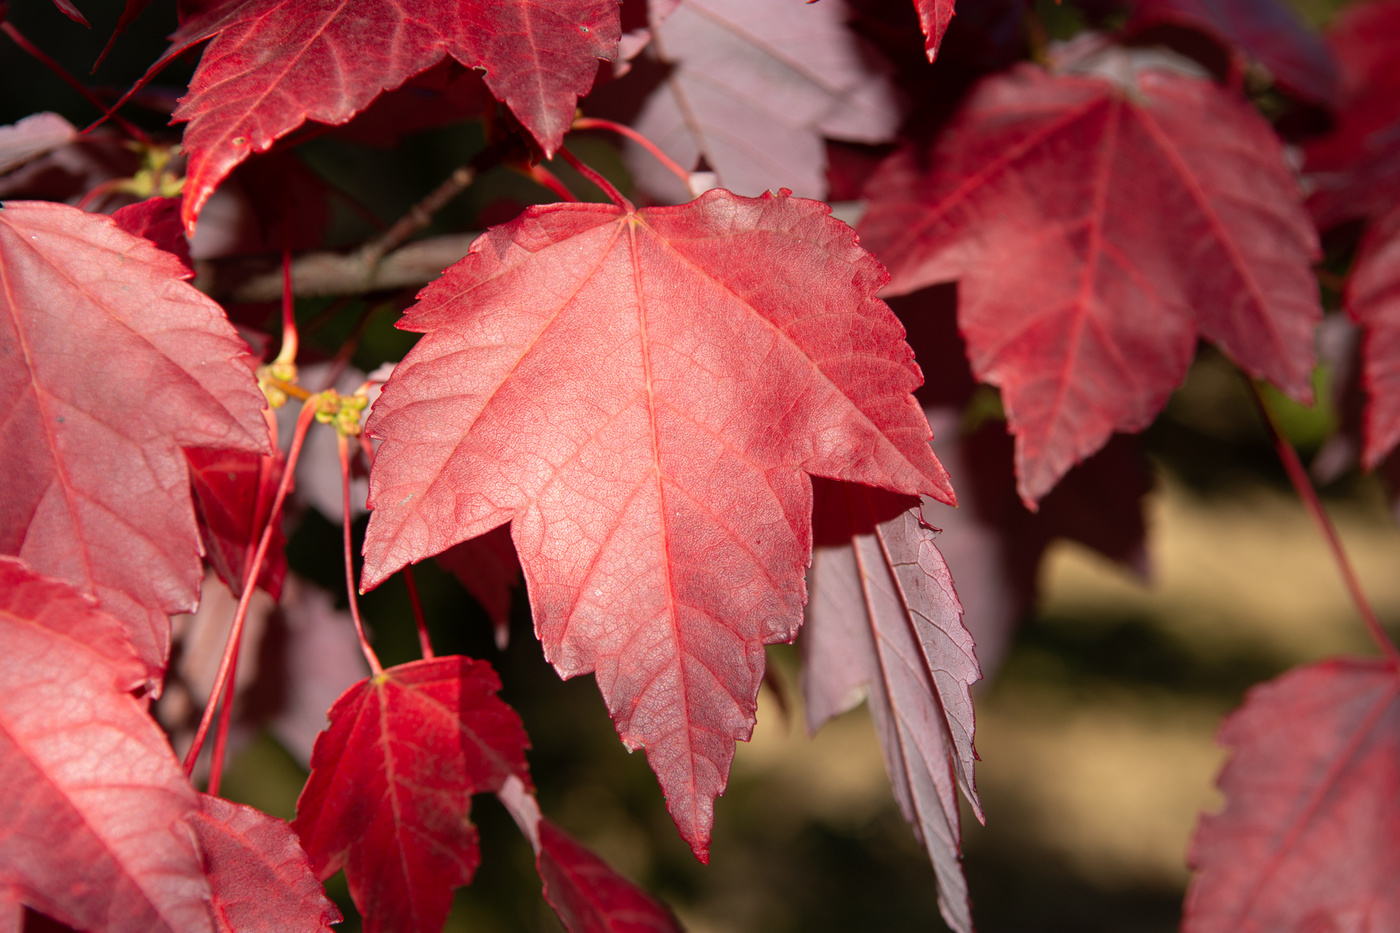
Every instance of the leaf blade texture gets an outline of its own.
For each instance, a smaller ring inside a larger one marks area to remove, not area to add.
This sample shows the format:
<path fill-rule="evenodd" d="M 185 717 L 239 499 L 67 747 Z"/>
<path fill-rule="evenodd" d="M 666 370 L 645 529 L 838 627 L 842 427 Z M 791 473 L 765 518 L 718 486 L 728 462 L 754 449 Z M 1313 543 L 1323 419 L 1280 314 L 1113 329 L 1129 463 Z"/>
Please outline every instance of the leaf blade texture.
<path fill-rule="evenodd" d="M 938 882 L 940 911 L 951 928 L 962 933 L 973 930 L 970 903 L 961 864 L 961 836 L 957 794 L 960 787 L 981 820 L 981 808 L 974 785 L 974 719 L 970 687 L 981 675 L 948 568 L 933 542 L 934 533 L 920 522 L 918 502 L 850 484 L 820 484 L 807 627 L 803 637 L 803 684 L 809 731 L 814 732 L 829 718 L 852 707 L 865 694 L 897 802 L 932 860 Z"/>
<path fill-rule="evenodd" d="M 1250 691 L 1243 706 L 1224 722 L 1218 740 L 1234 752 L 1217 782 L 1228 800 L 1224 812 L 1201 818 L 1188 861 L 1198 871 L 1187 894 L 1183 933 L 1222 931 L 1391 929 L 1400 923 L 1400 902 L 1392 871 L 1400 855 L 1400 812 L 1394 791 L 1400 775 L 1400 679 L 1391 665 L 1376 660 L 1338 659 L 1297 669 Z"/>
<path fill-rule="evenodd" d="M 516 713 L 494 695 L 501 685 L 488 664 L 461 657 L 445 657 L 397 666 L 350 688 L 330 710 L 331 727 L 318 738 L 312 757 L 312 774 L 300 797 L 294 827 L 322 880 L 344 867 L 352 895 L 370 930 L 440 931 L 446 920 L 453 888 L 469 883 L 480 860 L 476 831 L 468 819 L 472 793 L 498 790 L 511 774 L 529 779 L 524 754 L 528 741 Z"/>
<path fill-rule="evenodd" d="M 165 667 L 170 614 L 194 609 L 202 576 L 199 541 L 182 446 L 269 452 L 262 396 L 253 377 L 251 357 L 220 307 L 183 281 L 187 273 L 176 258 L 123 231 L 108 219 L 59 204 L 7 201 L 0 213 L 0 340 L 16 362 L 5 367 L 0 392 L 8 432 L 30 439 L 0 466 L 0 552 L 20 556 L 38 571 L 68 580 L 125 623 L 140 656 L 155 675 Z"/>
<path fill-rule="evenodd" d="M 977 379 L 999 386 L 1015 440 L 1021 498 L 1032 508 L 1072 466 L 1103 446 L 1113 431 L 1136 432 L 1147 426 L 1185 375 L 1198 335 L 1215 342 L 1245 370 L 1301 400 L 1311 399 L 1312 330 L 1322 316 L 1310 265 L 1318 254 L 1317 235 L 1300 206 L 1301 193 L 1270 127 L 1242 102 L 1208 82 L 1164 72 L 1144 71 L 1127 90 L 1099 78 L 1048 74 L 1030 65 L 979 84 L 958 117 L 927 152 L 907 147 L 891 158 L 870 183 L 871 207 L 861 225 L 862 240 L 890 267 L 893 295 L 943 281 L 959 281 L 959 321 Z"/>
<path fill-rule="evenodd" d="M 326 896 L 304 850 L 287 824 L 250 807 L 201 793 L 200 809 L 190 818 L 211 884 L 212 900 L 220 933 L 325 933 L 343 917 Z"/>
<path fill-rule="evenodd" d="M 1400 209 L 1394 209 L 1376 221 L 1364 238 L 1347 282 L 1344 301 L 1349 314 L 1363 328 L 1362 357 L 1362 383 L 1368 397 L 1364 415 L 1362 463 L 1367 470 L 1375 470 L 1400 441 Z"/>
<path fill-rule="evenodd" d="M 444 0 L 414 3 L 411 15 L 395 0 L 347 3 L 336 0 L 246 0 L 240 3 L 210 4 L 186 18 L 172 39 L 172 47 L 152 72 L 193 45 L 211 39 L 174 119 L 190 121 L 183 139 L 189 158 L 183 217 L 188 231 L 218 182 L 251 153 L 265 151 L 279 138 L 309 119 L 328 124 L 344 124 L 382 91 L 393 89 L 450 55 L 465 66 L 484 69 L 487 88 L 507 105 L 550 156 L 558 149 L 573 118 L 576 100 L 591 88 L 599 61 L 616 58 L 621 25 L 614 0 L 565 0 L 501 4 Z"/>
<path fill-rule="evenodd" d="M 7 688 L 0 695 L 0 778 L 8 797 L 0 822 L 0 889 L 11 889 L 27 904 L 74 927 L 125 933 L 213 933 L 208 884 L 184 820 L 195 811 L 198 801 L 161 732 L 129 692 L 144 683 L 147 669 L 132 649 L 121 624 L 64 582 L 38 574 L 14 558 L 0 556 L 0 674 Z"/>
<path fill-rule="evenodd" d="M 362 585 L 371 589 L 400 567 L 510 521 L 545 655 L 564 677 L 594 672 L 624 744 L 646 748 L 682 835 L 703 859 L 716 795 L 723 790 L 735 741 L 751 734 L 766 643 L 791 640 L 801 622 L 802 576 L 810 554 L 810 472 L 954 500 L 946 476 L 927 446 L 928 424 L 909 393 L 920 379 L 897 320 L 875 296 L 884 272 L 823 205 L 777 194 L 749 200 L 718 189 L 687 206 L 630 211 L 603 205 L 559 205 L 536 209 L 478 239 L 467 257 L 421 295 L 399 326 L 426 334 L 390 377 L 366 427 L 382 441 L 371 478 L 371 515 Z"/>

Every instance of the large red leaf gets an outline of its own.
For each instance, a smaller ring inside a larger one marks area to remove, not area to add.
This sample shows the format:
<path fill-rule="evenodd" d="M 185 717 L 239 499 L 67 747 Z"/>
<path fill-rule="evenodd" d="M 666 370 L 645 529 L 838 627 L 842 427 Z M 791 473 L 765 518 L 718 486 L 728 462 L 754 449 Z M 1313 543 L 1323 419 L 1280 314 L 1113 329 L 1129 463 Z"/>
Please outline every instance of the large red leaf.
<path fill-rule="evenodd" d="M 781 185 L 804 197 L 823 197 L 826 190 L 824 136 L 863 142 L 882 142 L 892 137 L 900 119 L 894 91 L 879 60 L 845 24 L 848 13 L 842 1 L 806 5 L 796 0 L 755 3 L 745 0 L 687 0 L 654 29 L 647 55 L 665 64 L 665 76 L 632 124 L 686 169 L 694 169 L 702 156 L 722 187 L 750 196 Z M 629 146 L 633 175 L 647 190 L 674 202 L 691 197 L 671 174 L 640 147 Z"/>
<path fill-rule="evenodd" d="M 1339 659 L 1298 669 L 1250 692 L 1243 707 L 1226 720 L 1218 740 L 1235 751 L 1218 782 L 1228 801 L 1224 813 L 1203 816 L 1189 858 L 1197 873 L 1187 896 L 1184 933 L 1270 933 L 1280 931 L 1376 931 L 1400 929 L 1400 893 L 1395 870 L 1400 858 L 1400 678 L 1392 664 L 1373 660 Z"/>
<path fill-rule="evenodd" d="M 9 202 L 0 211 L 0 344 L 9 356 L 0 373 L 0 407 L 5 435 L 26 440 L 13 446 L 0 467 L 0 552 L 20 556 L 38 571 L 68 580 L 126 623 L 138 653 L 154 674 L 163 669 L 168 646 L 169 614 L 193 610 L 201 581 L 200 549 L 183 446 L 269 451 L 262 399 L 246 347 L 217 305 L 182 280 L 188 273 L 176 258 L 119 229 L 110 219 L 57 204 Z"/>
<path fill-rule="evenodd" d="M 310 778 L 301 795 L 294 827 L 323 880 L 344 866 L 352 895 L 369 931 L 440 931 L 445 923 L 454 888 L 469 883 L 480 860 L 476 830 L 468 820 L 472 793 L 498 790 L 511 774 L 529 778 L 524 753 L 528 743 L 518 715 L 494 695 L 501 685 L 488 664 L 461 657 L 446 657 L 393 667 L 352 687 L 330 708 L 330 728 L 316 740 Z"/>
<path fill-rule="evenodd" d="M 1336 18 L 1326 39 L 1342 70 L 1341 100 L 1332 131 L 1306 146 L 1306 166 L 1313 189 L 1308 204 L 1321 227 L 1326 228 L 1349 219 L 1372 216 L 1387 209 L 1400 194 L 1400 0 L 1351 4 Z"/>
<path fill-rule="evenodd" d="M 1362 462 L 1368 470 L 1373 470 L 1400 441 L 1400 207 L 1396 207 L 1377 222 L 1364 239 L 1346 287 L 1346 305 L 1351 315 L 1364 329 L 1365 335 L 1362 347 L 1362 382 L 1368 397 L 1365 416 Z"/>
<path fill-rule="evenodd" d="M 190 121 L 183 140 L 189 158 L 183 217 L 191 233 L 195 218 L 220 180 L 252 152 L 261 152 L 308 119 L 330 124 L 345 123 L 382 91 L 392 89 L 450 55 L 465 66 L 484 69 L 487 88 L 504 101 L 549 155 L 557 150 L 573 118 L 576 102 L 593 84 L 599 60 L 615 58 L 620 31 L 616 0 L 514 0 L 504 3 L 422 0 L 407 8 L 397 0 L 234 0 L 206 7 L 183 21 L 169 50 L 151 72 L 198 43 L 212 38 L 174 118 Z"/>
<path fill-rule="evenodd" d="M 979 84 L 953 124 L 927 149 L 904 148 L 889 160 L 868 186 L 872 204 L 861 226 L 862 240 L 889 266 L 896 295 L 940 281 L 959 280 L 959 320 L 976 377 L 999 386 L 1013 433 L 1021 495 L 1032 506 L 1075 464 L 1102 446 L 1113 431 L 1134 432 L 1147 426 L 1185 375 L 1199 334 L 1217 343 L 1251 374 L 1270 379 L 1294 398 L 1309 399 L 1313 326 L 1322 317 L 1310 264 L 1317 253 L 1316 234 L 1301 207 L 1299 188 L 1268 125 L 1246 104 L 1209 82 L 1163 72 L 1141 72 L 1128 89 L 1098 78 L 1050 74 L 1032 65 Z"/>
<path fill-rule="evenodd" d="M 0 810 L 0 892 L 10 888 L 21 901 L 72 926 L 112 933 L 213 933 L 208 887 L 184 818 L 196 811 L 197 800 L 159 729 L 129 692 L 144 683 L 147 671 L 130 646 L 121 625 L 65 583 L 39 575 L 14 558 L 0 557 L 0 752 L 0 783 L 6 799 Z"/>
<path fill-rule="evenodd" d="M 211 885 L 213 907 L 219 933 L 322 933 L 342 919 L 339 910 L 328 900 L 304 850 L 287 824 L 246 805 L 200 794 L 200 808 L 190 819 Z"/>
<path fill-rule="evenodd" d="M 973 713 L 970 686 L 981 677 L 949 571 L 933 542 L 934 532 L 920 521 L 918 501 L 858 486 L 823 482 L 817 486 L 816 539 L 804 650 L 803 684 L 809 731 L 867 697 L 896 799 L 931 858 L 938 881 L 940 910 L 950 926 L 961 933 L 972 931 L 970 904 L 960 862 L 961 840 L 957 793 L 959 785 L 981 819 L 981 810 L 973 783 Z"/>
<path fill-rule="evenodd" d="M 1291 6 L 1279 0 L 1135 0 L 1132 15 L 1125 29 L 1130 33 L 1165 24 L 1193 28 L 1210 36 L 1231 52 L 1248 56 L 1264 65 L 1280 85 L 1292 92 L 1319 104 L 1331 105 L 1336 102 L 1340 80 L 1339 70 L 1326 45 L 1300 19 Z"/>
<path fill-rule="evenodd" d="M 715 798 L 725 786 L 735 741 L 750 736 L 767 644 L 793 639 L 800 624 L 810 543 L 811 473 L 953 500 L 945 474 L 927 446 L 927 423 L 910 394 L 920 377 L 897 320 L 875 296 L 885 273 L 825 205 L 779 194 L 748 200 L 718 189 L 685 206 L 634 211 L 601 204 L 537 207 L 477 240 L 468 256 L 422 293 L 399 326 L 426 334 L 393 373 L 366 426 L 383 441 L 374 466 L 363 586 L 374 587 L 399 568 L 508 521 L 525 573 L 537 630 L 549 659 L 565 677 L 593 671 L 624 743 L 646 748 L 681 833 L 704 859 Z"/>

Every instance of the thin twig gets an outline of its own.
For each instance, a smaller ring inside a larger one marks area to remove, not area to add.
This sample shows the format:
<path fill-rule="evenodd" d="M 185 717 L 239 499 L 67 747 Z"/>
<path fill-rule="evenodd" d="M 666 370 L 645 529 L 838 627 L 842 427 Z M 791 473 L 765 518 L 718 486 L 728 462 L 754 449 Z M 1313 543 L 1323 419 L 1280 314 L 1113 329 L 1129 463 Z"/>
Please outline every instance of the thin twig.
<path fill-rule="evenodd" d="M 1400 652 L 1382 627 L 1358 580 L 1335 527 L 1324 509 L 1308 474 L 1292 445 L 1283 434 L 1265 399 L 1254 381 L 1246 377 L 1254 400 L 1270 433 L 1277 453 L 1294 488 L 1325 539 L 1358 612 L 1372 639 L 1392 663 L 1400 665 Z"/>
<path fill-rule="evenodd" d="M 477 172 L 475 165 L 465 165 L 457 168 L 439 186 L 418 202 L 386 231 L 364 245 L 359 253 L 367 265 L 375 265 L 386 255 L 404 243 L 411 236 L 428 225 L 436 214 L 474 182 Z"/>

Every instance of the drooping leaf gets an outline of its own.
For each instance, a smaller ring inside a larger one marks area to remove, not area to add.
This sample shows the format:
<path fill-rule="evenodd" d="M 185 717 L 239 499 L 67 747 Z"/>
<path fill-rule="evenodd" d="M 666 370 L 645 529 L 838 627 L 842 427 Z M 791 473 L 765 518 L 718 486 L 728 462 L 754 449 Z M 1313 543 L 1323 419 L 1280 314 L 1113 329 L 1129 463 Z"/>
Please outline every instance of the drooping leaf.
<path fill-rule="evenodd" d="M 930 63 L 937 58 L 940 44 L 955 13 L 953 0 L 913 0 L 918 14 L 921 26 L 926 38 L 925 48 Z"/>
<path fill-rule="evenodd" d="M 352 895 L 369 931 L 440 932 L 446 919 L 453 888 L 469 883 L 480 860 L 476 830 L 468 820 L 472 793 L 498 790 L 512 773 L 529 780 L 524 755 L 528 742 L 518 716 L 495 695 L 500 683 L 488 664 L 461 657 L 445 657 L 397 666 L 352 687 L 330 709 L 330 728 L 318 738 L 313 754 L 311 775 L 300 797 L 294 827 L 322 880 L 344 867 Z"/>
<path fill-rule="evenodd" d="M 803 682 L 809 730 L 814 732 L 831 717 L 867 698 L 897 802 L 930 856 L 937 876 L 941 912 L 950 926 L 960 933 L 972 931 L 970 904 L 960 862 L 961 840 L 957 793 L 960 786 L 979 819 L 983 819 L 973 780 L 973 711 L 970 688 L 981 676 L 948 569 L 934 543 L 934 533 L 920 521 L 918 501 L 858 486 L 825 482 L 817 483 L 814 534 L 816 545 L 810 578 L 811 596 L 803 639 L 804 659 Z"/>
<path fill-rule="evenodd" d="M 23 902 L 74 927 L 119 933 L 213 933 L 208 887 L 184 819 L 197 808 L 196 794 L 183 775 L 161 731 L 129 693 L 145 682 L 146 668 L 131 647 L 122 626 L 66 583 L 35 573 L 21 561 L 0 556 L 0 726 L 0 786 L 5 787 L 5 804 L 0 810 L 0 890 L 9 889 Z"/>
<path fill-rule="evenodd" d="M 612 869 L 599 856 L 541 815 L 537 800 L 517 777 L 506 780 L 497 796 L 530 842 L 536 854 L 536 866 L 542 880 L 544 897 L 555 911 L 568 933 L 681 933 L 682 927 L 669 910 Z"/>
<path fill-rule="evenodd" d="M 637 210 L 578 204 L 539 207 L 477 239 L 467 257 L 424 291 L 399 326 L 426 334 L 393 372 L 366 426 L 381 442 L 372 478 L 363 586 L 375 587 L 397 569 L 510 521 L 545 655 L 565 677 L 594 671 L 624 744 L 646 748 L 679 829 L 700 858 L 705 858 L 715 796 L 724 789 L 735 741 L 750 735 L 767 643 L 791 640 L 799 627 L 810 544 L 811 473 L 954 500 L 946 476 L 927 446 L 927 423 L 910 393 L 920 379 L 897 320 L 875 296 L 884 272 L 825 205 L 776 194 L 748 200 L 717 189 L 686 206 Z"/>
<path fill-rule="evenodd" d="M 180 220 L 182 197 L 155 197 L 120 208 L 111 215 L 119 227 L 134 235 L 150 240 L 155 245 L 179 258 L 188 271 L 193 274 L 189 243 Z"/>
<path fill-rule="evenodd" d="M 0 175 L 9 172 L 34 159 L 75 139 L 78 134 L 76 128 L 59 114 L 45 112 L 30 115 L 12 125 L 0 127 Z"/>
<path fill-rule="evenodd" d="M 280 454 L 265 465 L 262 455 L 240 451 L 196 449 L 184 450 L 189 464 L 201 536 L 209 564 L 235 595 L 241 593 L 248 562 L 263 532 L 281 476 L 283 460 Z M 280 598 L 282 583 L 287 571 L 284 536 L 279 523 L 274 526 L 272 537 L 256 583 L 275 599 Z"/>
<path fill-rule="evenodd" d="M 1315 103 L 1328 106 L 1336 103 L 1340 79 L 1339 69 L 1326 45 L 1300 19 L 1292 7 L 1278 0 L 1134 0 L 1132 17 L 1125 28 L 1130 35 L 1158 25 L 1184 26 L 1205 33 L 1233 54 L 1241 54 L 1257 61 L 1268 69 L 1275 81 L 1286 89 Z"/>
<path fill-rule="evenodd" d="M 438 563 L 450 572 L 485 610 L 493 625 L 497 647 L 504 651 L 508 643 L 512 593 L 521 581 L 521 571 L 508 528 L 502 526 L 452 546 L 437 556 Z"/>
<path fill-rule="evenodd" d="M 311 867 L 310 860 L 288 825 L 249 806 L 201 793 L 200 807 L 190 819 L 211 885 L 214 912 L 218 933 L 325 933 L 343 918 L 338 909 L 330 902 Z"/>
<path fill-rule="evenodd" d="M 1301 668 L 1250 691 L 1243 707 L 1231 715 L 1222 728 L 1218 740 L 1235 752 L 1217 782 L 1228 800 L 1224 812 L 1202 817 L 1188 860 L 1197 872 L 1187 896 L 1183 933 L 1241 933 L 1245 931 L 1384 930 L 1400 928 L 1400 893 L 1393 870 L 1400 857 L 1400 683 L 1393 664 L 1369 659 L 1338 659 Z"/>
<path fill-rule="evenodd" d="M 187 273 L 176 258 L 119 229 L 110 219 L 57 204 L 9 202 L 0 210 L 0 345 L 8 360 L 0 370 L 0 403 L 6 436 L 24 438 L 0 464 L 0 552 L 20 556 L 38 571 L 68 580 L 124 622 L 141 657 L 154 675 L 163 669 L 168 648 L 169 614 L 193 610 L 202 576 L 199 541 L 182 446 L 268 451 L 263 405 L 246 348 L 218 306 L 182 280 Z"/>
<path fill-rule="evenodd" d="M 744 0 L 687 0 L 654 29 L 647 55 L 667 69 L 632 125 L 686 169 L 694 169 L 701 157 L 718 178 L 718 185 L 742 194 L 756 195 L 781 185 L 806 198 L 825 195 L 823 136 L 862 142 L 883 142 L 892 137 L 900 119 L 897 99 L 877 59 L 845 25 L 847 13 L 843 2 L 802 3 L 795 0 L 755 3 Z M 632 145 L 628 163 L 641 186 L 670 201 L 687 201 L 691 194 L 648 153 Z"/>
<path fill-rule="evenodd" d="M 1350 314 L 1365 329 L 1362 350 L 1362 380 L 1368 399 L 1365 416 L 1362 461 L 1367 470 L 1373 470 L 1400 442 L 1400 207 L 1396 207 L 1375 223 L 1364 239 L 1347 284 L 1345 303 Z"/>
<path fill-rule="evenodd" d="M 200 42 L 211 39 L 174 119 L 188 122 L 183 144 L 189 155 L 183 219 L 189 231 L 212 191 L 250 153 L 266 151 L 274 142 L 307 120 L 343 124 L 379 95 L 450 56 L 468 67 L 483 68 L 488 89 L 507 105 L 550 156 L 559 148 L 580 96 L 590 90 L 600 59 L 615 58 L 620 28 L 615 0 L 565 0 L 505 4 L 429 0 L 414 4 L 411 17 L 395 0 L 368 0 L 354 4 L 327 0 L 245 0 L 208 6 L 182 21 L 171 48 L 151 72 Z"/>
<path fill-rule="evenodd" d="M 1332 131 L 1306 145 L 1306 167 L 1312 189 L 1308 205 L 1323 230 L 1350 219 L 1375 216 L 1388 208 L 1400 194 L 1400 0 L 1351 4 L 1338 15 L 1328 32 L 1327 42 L 1342 70 L 1341 93 Z"/>
<path fill-rule="evenodd" d="M 1309 399 L 1313 327 L 1322 315 L 1310 266 L 1318 246 L 1276 136 L 1253 110 L 1212 83 L 1165 72 L 1143 71 L 1128 89 L 1098 78 L 1049 74 L 1030 65 L 980 83 L 954 122 L 929 149 L 904 148 L 870 182 L 871 207 L 861 225 L 862 241 L 890 267 L 894 295 L 942 281 L 959 280 L 959 321 L 975 376 L 999 387 L 1013 434 L 1021 496 L 1032 508 L 1072 465 L 1101 447 L 1113 431 L 1134 432 L 1147 426 L 1185 375 L 1199 334 L 1215 342 L 1249 373 L 1269 379 L 1294 398 Z"/>

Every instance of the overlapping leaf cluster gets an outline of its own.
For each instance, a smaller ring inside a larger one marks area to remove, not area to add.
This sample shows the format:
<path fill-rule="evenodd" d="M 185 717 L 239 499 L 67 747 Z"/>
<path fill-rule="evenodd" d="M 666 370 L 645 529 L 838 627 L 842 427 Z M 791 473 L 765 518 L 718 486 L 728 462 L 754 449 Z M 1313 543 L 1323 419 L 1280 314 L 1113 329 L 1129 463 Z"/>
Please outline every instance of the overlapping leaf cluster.
<path fill-rule="evenodd" d="M 1141 553 L 1144 470 L 1128 439 L 1158 416 L 1204 340 L 1298 401 L 1311 400 L 1320 233 L 1366 224 L 1343 302 L 1363 331 L 1364 466 L 1378 467 L 1400 439 L 1400 5 L 1383 0 L 1348 11 L 1323 43 L 1267 0 L 1140 0 L 1119 31 L 1026 48 L 1022 4 L 946 3 L 899 5 L 698 0 L 424 3 L 186 2 L 163 65 L 202 46 L 192 81 L 170 116 L 182 133 L 183 183 L 149 139 L 139 168 L 52 114 L 0 128 L 0 195 L 44 193 L 0 207 L 0 392 L 12 454 L 0 468 L 1 776 L 24 796 L 0 813 L 0 929 L 20 929 L 22 907 L 91 930 L 320 930 L 340 919 L 317 882 L 342 869 L 368 929 L 437 931 L 480 860 L 470 798 L 495 792 L 531 842 L 546 896 L 570 931 L 674 929 L 676 918 L 541 815 L 531 791 L 526 734 L 485 661 L 428 655 L 346 685 L 306 756 L 311 770 L 292 826 L 194 789 L 146 707 L 168 683 L 197 697 L 196 675 L 171 663 L 171 616 L 199 603 L 204 562 L 237 594 L 258 586 L 349 634 L 350 622 L 304 593 L 285 566 L 274 494 L 286 470 L 263 400 L 302 389 L 267 373 L 221 305 L 189 285 L 192 235 L 197 260 L 323 246 L 327 188 L 288 154 L 322 131 L 386 142 L 423 128 L 479 119 L 490 143 L 455 185 L 494 159 L 561 189 L 547 168 L 568 142 L 576 111 L 626 124 L 631 200 L 533 205 L 415 280 L 391 230 L 352 258 L 311 255 L 290 280 L 306 291 L 317 268 L 339 270 L 345 292 L 431 281 L 398 323 L 422 338 L 386 379 L 366 425 L 370 509 L 360 587 L 374 588 L 404 567 L 437 555 L 480 597 L 504 636 L 510 587 L 523 572 L 536 634 L 561 677 L 593 673 L 624 745 L 645 750 L 679 832 L 703 861 L 735 749 L 752 734 L 768 645 L 802 638 L 808 728 L 868 700 L 897 803 L 931 858 L 944 920 L 959 932 L 975 926 L 961 863 L 960 792 L 978 815 L 971 688 L 1027 604 L 1040 550 L 1067 535 L 1130 563 Z M 1384 661 L 1339 660 L 1294 672 L 1254 693 L 1222 735 L 1238 753 L 1221 779 L 1229 806 L 1198 833 L 1186 930 L 1395 926 L 1396 651 Z M 1286 153 L 1286 120 L 1272 126 L 1245 92 L 1263 85 L 1307 119 L 1306 191 Z M 1189 30 L 1224 53 L 1225 71 L 1153 45 L 1164 27 Z M 294 469 L 310 500 L 326 480 L 312 445 Z M 55 201 L 112 206 L 132 192 L 155 195 L 109 218 Z M 846 198 L 860 237 L 818 198 Z M 129 0 L 119 30 L 147 5 Z M 1366 870 L 1336 868 L 1345 850 Z"/>

